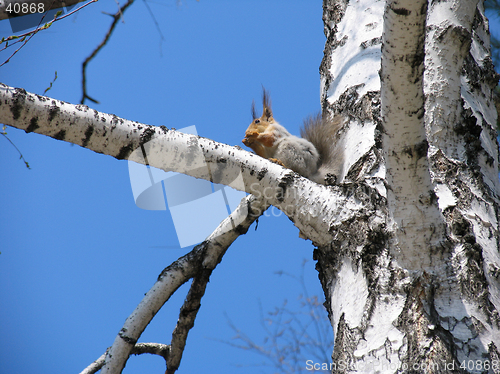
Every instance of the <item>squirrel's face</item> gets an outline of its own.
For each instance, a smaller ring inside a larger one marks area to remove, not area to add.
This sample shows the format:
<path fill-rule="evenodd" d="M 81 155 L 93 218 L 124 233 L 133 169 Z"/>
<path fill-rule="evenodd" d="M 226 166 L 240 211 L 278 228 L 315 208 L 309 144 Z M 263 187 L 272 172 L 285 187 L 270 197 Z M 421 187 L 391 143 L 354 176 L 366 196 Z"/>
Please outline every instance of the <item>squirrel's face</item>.
<path fill-rule="evenodd" d="M 245 133 L 245 137 L 243 140 L 244 144 L 250 147 L 252 143 L 258 142 L 262 143 L 265 147 L 273 147 L 272 141 L 270 144 L 269 142 L 269 136 L 265 136 L 271 134 L 273 128 L 272 124 L 274 121 L 271 116 L 271 121 L 267 121 L 269 120 L 261 118 L 254 119 L 247 129 Z"/>
<path fill-rule="evenodd" d="M 274 130 L 274 121 L 271 107 L 269 97 L 266 91 L 264 89 L 263 98 L 263 113 L 261 117 L 257 117 L 255 107 L 255 103 L 252 103 L 252 111 L 253 121 L 248 127 L 245 133 L 245 137 L 242 141 L 245 145 L 249 147 L 258 155 L 265 158 L 273 157 L 274 152 L 273 147 L 276 140 L 276 133 Z"/>
<path fill-rule="evenodd" d="M 256 138 L 260 135 L 265 133 L 269 128 L 270 124 L 270 122 L 265 119 L 261 118 L 258 118 L 254 119 L 247 129 L 245 133 L 245 139 L 250 138 Z"/>
<path fill-rule="evenodd" d="M 245 133 L 245 137 L 242 141 L 245 145 L 249 147 L 257 154 L 262 157 L 268 158 L 269 157 L 268 153 L 270 152 L 269 148 L 272 148 L 276 139 L 275 138 L 273 132 L 273 126 L 272 124 L 274 121 L 271 116 L 271 121 L 268 121 L 268 118 L 263 119 L 264 115 L 263 117 L 254 119 L 247 129 Z"/>

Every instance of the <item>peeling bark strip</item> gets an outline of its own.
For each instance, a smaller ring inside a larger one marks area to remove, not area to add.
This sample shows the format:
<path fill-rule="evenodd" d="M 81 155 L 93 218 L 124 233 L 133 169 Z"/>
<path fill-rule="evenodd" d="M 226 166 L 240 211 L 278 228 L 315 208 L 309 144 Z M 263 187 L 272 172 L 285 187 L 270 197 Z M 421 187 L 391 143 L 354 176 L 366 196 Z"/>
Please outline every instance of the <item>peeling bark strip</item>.
<path fill-rule="evenodd" d="M 317 266 L 336 340 L 333 355 L 334 373 L 371 372 L 396 373 L 404 372 L 417 373 L 500 373 L 500 249 L 499 228 L 500 208 L 499 155 L 495 129 L 496 115 L 491 93 L 498 80 L 491 63 L 487 25 L 482 4 L 474 0 L 412 1 L 324 0 L 325 54 L 320 70 L 322 86 L 321 97 L 323 110 L 350 117 L 345 130 L 347 140 L 372 137 L 358 142 L 373 147 L 349 167 L 345 180 L 356 182 L 358 199 L 365 208 L 348 220 L 342 220 L 334 227 L 332 244 L 315 249 Z M 351 160 L 356 148 L 351 145 L 346 147 L 346 160 Z M 365 185 L 380 191 L 380 198 L 374 197 Z M 375 130 L 361 134 L 359 130 L 371 127 Z"/>

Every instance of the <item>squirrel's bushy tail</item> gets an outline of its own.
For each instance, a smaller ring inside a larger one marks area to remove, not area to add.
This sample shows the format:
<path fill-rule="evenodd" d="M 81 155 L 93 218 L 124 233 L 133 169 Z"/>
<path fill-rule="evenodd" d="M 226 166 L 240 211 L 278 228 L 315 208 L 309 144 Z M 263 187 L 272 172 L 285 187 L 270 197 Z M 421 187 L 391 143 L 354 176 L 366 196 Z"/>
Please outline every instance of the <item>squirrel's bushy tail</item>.
<path fill-rule="evenodd" d="M 301 136 L 311 142 L 316 148 L 320 156 L 320 164 L 317 175 L 313 178 L 317 183 L 328 184 L 339 182 L 342 177 L 344 160 L 343 155 L 343 144 L 340 133 L 343 123 L 343 118 L 338 115 L 331 118 L 323 118 L 320 112 L 315 116 L 311 116 L 304 120 L 303 128 L 301 128 Z"/>

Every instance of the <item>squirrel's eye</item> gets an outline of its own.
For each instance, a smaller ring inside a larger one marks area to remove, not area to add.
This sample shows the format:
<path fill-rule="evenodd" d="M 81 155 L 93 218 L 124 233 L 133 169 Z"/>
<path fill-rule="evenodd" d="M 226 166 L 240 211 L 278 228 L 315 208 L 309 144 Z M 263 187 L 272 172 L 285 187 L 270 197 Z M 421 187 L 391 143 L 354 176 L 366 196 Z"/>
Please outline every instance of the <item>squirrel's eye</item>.
<path fill-rule="evenodd" d="M 259 119 L 255 119 L 254 123 L 256 124 L 260 123 L 260 120 Z"/>

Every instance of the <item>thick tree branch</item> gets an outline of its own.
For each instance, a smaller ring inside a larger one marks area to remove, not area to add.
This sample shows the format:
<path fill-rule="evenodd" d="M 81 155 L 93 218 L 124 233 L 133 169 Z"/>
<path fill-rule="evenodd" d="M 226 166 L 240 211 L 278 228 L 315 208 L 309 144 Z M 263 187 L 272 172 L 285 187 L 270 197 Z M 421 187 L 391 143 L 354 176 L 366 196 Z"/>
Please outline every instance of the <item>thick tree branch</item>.
<path fill-rule="evenodd" d="M 150 289 L 132 314 L 128 317 L 113 344 L 106 354 L 106 363 L 102 369 L 102 373 L 121 373 L 127 360 L 143 331 L 162 306 L 179 287 L 193 277 L 193 283 L 186 302 L 181 310 L 181 316 L 172 337 L 172 346 L 174 358 L 168 358 L 167 363 L 172 365 L 172 369 L 169 368 L 168 373 L 173 373 L 179 365 L 188 331 L 192 326 L 210 274 L 221 260 L 227 249 L 240 235 L 246 233 L 249 227 L 269 206 L 263 199 L 258 199 L 251 195 L 244 199 L 233 213 L 221 223 L 215 231 L 202 243 L 197 246 L 189 253 L 183 256 L 163 270 L 154 286 Z"/>
<path fill-rule="evenodd" d="M 147 155 L 149 165 L 167 171 L 174 171 L 233 187 L 266 199 L 267 203 L 274 205 L 288 216 L 307 238 L 318 244 L 326 244 L 331 242 L 333 228 L 342 220 L 352 217 L 365 208 L 358 194 L 362 192 L 348 186 L 326 186 L 319 185 L 289 170 L 244 150 L 197 136 L 182 133 L 162 127 L 156 127 L 126 120 L 113 115 L 99 112 L 84 105 L 74 105 L 0 84 L 0 122 L 30 132 L 35 132 L 72 143 L 120 159 L 126 159 L 140 163 L 146 164 L 143 152 Z"/>

